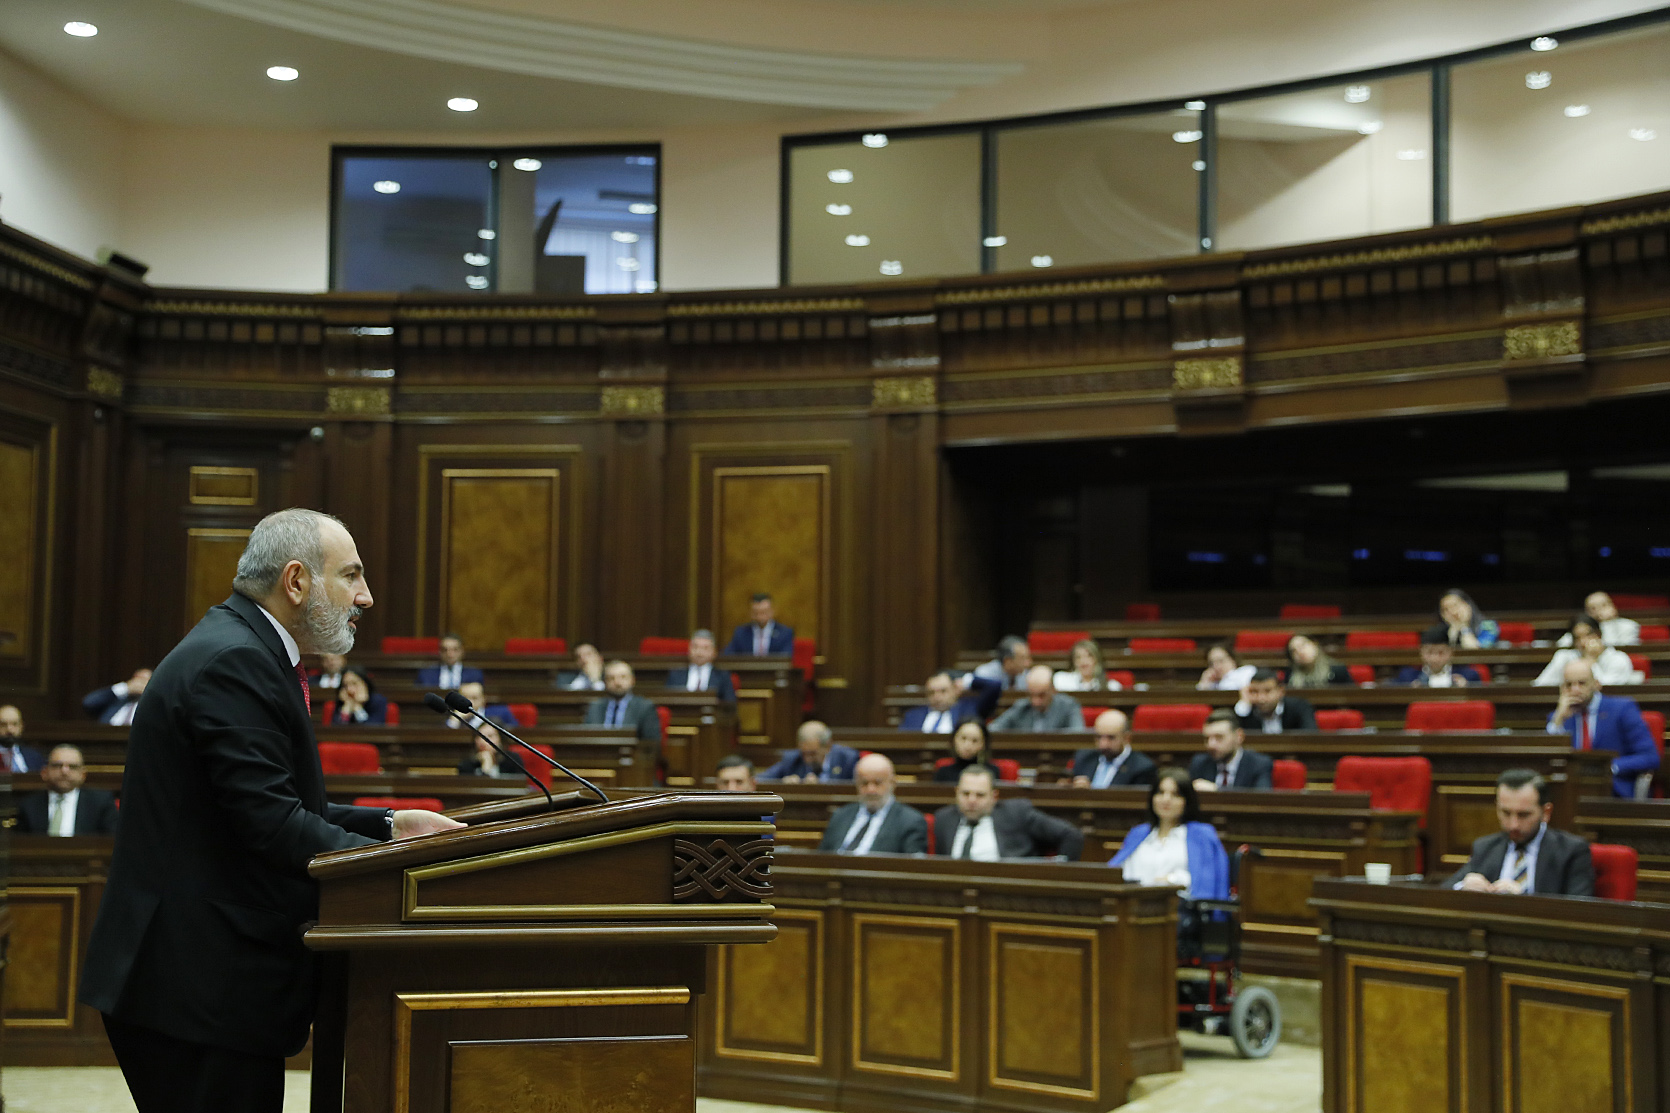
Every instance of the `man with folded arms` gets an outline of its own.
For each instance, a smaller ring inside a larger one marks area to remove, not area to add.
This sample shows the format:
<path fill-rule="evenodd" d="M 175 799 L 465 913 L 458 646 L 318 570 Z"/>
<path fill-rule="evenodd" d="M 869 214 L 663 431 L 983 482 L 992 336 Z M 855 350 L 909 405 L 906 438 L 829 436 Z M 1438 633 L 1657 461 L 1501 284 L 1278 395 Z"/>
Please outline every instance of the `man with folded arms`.
<path fill-rule="evenodd" d="M 1497 780 L 1496 807 L 1501 831 L 1475 840 L 1469 861 L 1451 877 L 1451 888 L 1479 892 L 1579 896 L 1594 895 L 1594 868 L 1586 840 L 1548 825 L 1553 810 L 1547 784 L 1541 776 L 1528 769 L 1511 769 L 1501 774 Z"/>

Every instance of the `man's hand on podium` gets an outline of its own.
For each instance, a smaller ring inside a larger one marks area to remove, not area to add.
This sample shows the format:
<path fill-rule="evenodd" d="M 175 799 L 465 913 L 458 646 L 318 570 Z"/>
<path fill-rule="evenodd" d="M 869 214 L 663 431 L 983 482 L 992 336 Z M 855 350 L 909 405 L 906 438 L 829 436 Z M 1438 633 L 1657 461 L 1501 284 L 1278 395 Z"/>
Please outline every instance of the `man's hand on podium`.
<path fill-rule="evenodd" d="M 424 810 L 398 810 L 393 813 L 393 838 L 399 839 L 465 827 L 463 823 L 438 813 Z"/>

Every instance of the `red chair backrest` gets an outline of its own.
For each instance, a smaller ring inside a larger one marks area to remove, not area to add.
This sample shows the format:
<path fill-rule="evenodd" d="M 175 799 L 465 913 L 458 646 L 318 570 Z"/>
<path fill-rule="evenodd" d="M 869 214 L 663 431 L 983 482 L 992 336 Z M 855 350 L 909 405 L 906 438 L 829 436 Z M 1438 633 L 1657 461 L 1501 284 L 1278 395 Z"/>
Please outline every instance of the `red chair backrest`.
<path fill-rule="evenodd" d="M 1364 713 L 1359 710 L 1349 709 L 1319 709 L 1315 713 L 1318 729 L 1325 731 L 1357 730 L 1363 728 L 1365 724 Z"/>
<path fill-rule="evenodd" d="M 525 753 L 517 759 L 530 774 L 546 788 L 550 788 L 552 780 L 552 768 L 548 763 L 529 757 Z M 549 757 L 554 757 L 554 751 L 549 745 L 538 743 L 533 743 L 531 748 Z"/>
<path fill-rule="evenodd" d="M 1141 731 L 1196 731 L 1201 729 L 1212 709 L 1206 704 L 1140 704 L 1135 707 L 1131 722 L 1131 729 Z"/>
<path fill-rule="evenodd" d="M 1119 683 L 1123 689 L 1130 689 L 1134 687 L 1136 682 L 1132 670 L 1116 669 L 1109 669 L 1106 674 L 1109 680 Z"/>
<path fill-rule="evenodd" d="M 385 808 L 396 810 L 421 810 L 435 812 L 445 811 L 443 801 L 438 798 L 426 797 L 384 797 L 364 796 L 355 798 L 351 801 L 355 806 Z"/>
<path fill-rule="evenodd" d="M 1644 654 L 1630 653 L 1628 655 L 1634 669 L 1641 672 L 1644 680 L 1651 678 L 1652 672 L 1651 660 Z"/>
<path fill-rule="evenodd" d="M 1110 709 L 1105 706 L 1082 706 L 1081 711 L 1085 726 L 1089 729 L 1094 729 L 1095 720 L 1103 713 Z"/>
<path fill-rule="evenodd" d="M 1360 685 L 1376 683 L 1376 676 L 1375 667 L 1368 665 L 1348 665 L 1347 669 L 1352 681 Z"/>
<path fill-rule="evenodd" d="M 1156 622 L 1161 620 L 1161 608 L 1159 604 L 1153 603 L 1133 603 L 1127 605 L 1125 616 L 1126 622 Z"/>
<path fill-rule="evenodd" d="M 1622 901 L 1633 901 L 1636 895 L 1637 881 L 1638 853 L 1633 847 L 1615 844 L 1592 843 L 1590 847 L 1595 876 L 1595 896 Z"/>
<path fill-rule="evenodd" d="M 656 709 L 660 725 L 662 737 L 664 741 L 668 736 L 671 723 L 671 713 L 670 708 L 658 705 Z"/>
<path fill-rule="evenodd" d="M 1303 762 L 1290 759 L 1278 759 L 1273 762 L 1272 784 L 1275 789 L 1304 790 L 1307 784 L 1308 774 Z"/>
<path fill-rule="evenodd" d="M 1000 781 L 1012 783 L 1019 781 L 1020 765 L 1018 759 L 996 758 L 991 761 L 998 774 Z"/>
<path fill-rule="evenodd" d="M 1345 645 L 1346 649 L 1415 648 L 1419 647 L 1419 633 L 1412 631 L 1351 631 L 1347 633 Z"/>
<path fill-rule="evenodd" d="M 1498 637 L 1499 643 L 1514 645 L 1529 645 L 1535 638 L 1535 629 L 1533 624 L 1528 622 L 1520 622 L 1504 621 L 1498 623 Z"/>
<path fill-rule="evenodd" d="M 1032 653 L 1040 655 L 1067 654 L 1077 642 L 1090 638 L 1087 631 L 1034 631 L 1028 633 L 1027 642 Z"/>
<path fill-rule="evenodd" d="M 385 725 L 395 726 L 399 725 L 401 720 L 400 705 L 390 700 L 386 705 L 385 718 Z"/>
<path fill-rule="evenodd" d="M 539 712 L 536 704 L 530 703 L 513 703 L 506 706 L 521 728 L 532 728 L 537 727 L 539 719 Z"/>
<path fill-rule="evenodd" d="M 1424 828 L 1430 800 L 1432 773 L 1430 760 L 1417 756 L 1381 758 L 1348 756 L 1340 759 L 1335 768 L 1334 790 L 1340 792 L 1364 792 L 1369 793 L 1371 808 L 1386 810 L 1418 811 Z"/>
<path fill-rule="evenodd" d="M 1295 619 L 1336 618 L 1342 615 L 1342 606 L 1335 604 L 1306 604 L 1290 603 L 1281 605 L 1278 617 L 1284 620 Z"/>
<path fill-rule="evenodd" d="M 1193 638 L 1133 637 L 1128 640 L 1128 650 L 1133 653 L 1157 653 L 1188 652 L 1196 650 L 1196 642 Z"/>
<path fill-rule="evenodd" d="M 568 651 L 566 639 L 559 637 L 517 637 L 505 639 L 503 652 L 508 655 L 565 655 Z"/>
<path fill-rule="evenodd" d="M 1234 642 L 1235 649 L 1244 651 L 1261 650 L 1284 650 L 1292 635 L 1286 632 L 1271 631 L 1243 630 L 1237 632 Z"/>
<path fill-rule="evenodd" d="M 439 648 L 439 637 L 397 636 L 390 635 L 382 637 L 381 650 L 383 654 L 408 655 L 435 655 Z"/>
<path fill-rule="evenodd" d="M 794 641 L 791 659 L 793 666 L 799 669 L 804 673 L 805 679 L 809 683 L 813 680 L 817 647 L 815 639 L 796 637 Z"/>
<path fill-rule="evenodd" d="M 1639 629 L 1639 635 L 1642 643 L 1670 641 L 1670 625 L 1641 625 Z"/>
<path fill-rule="evenodd" d="M 1623 594 L 1612 594 L 1613 604 L 1621 611 L 1633 610 L 1637 611 L 1665 609 L 1670 608 L 1670 596 L 1661 595 Z"/>
<path fill-rule="evenodd" d="M 339 742 L 318 742 L 322 772 L 330 774 L 380 773 L 380 759 L 377 747 L 369 743 Z"/>
<path fill-rule="evenodd" d="M 1665 716 L 1663 712 L 1654 710 L 1642 710 L 1641 715 L 1653 738 L 1654 743 L 1662 757 L 1664 747 L 1665 725 Z"/>
<path fill-rule="evenodd" d="M 688 639 L 675 637 L 645 636 L 640 640 L 639 653 L 646 656 L 672 656 L 685 657 L 688 652 Z"/>
<path fill-rule="evenodd" d="M 1492 702 L 1485 700 L 1461 701 L 1414 701 L 1409 704 L 1406 714 L 1405 729 L 1413 731 L 1493 730 L 1495 723 L 1495 708 Z"/>

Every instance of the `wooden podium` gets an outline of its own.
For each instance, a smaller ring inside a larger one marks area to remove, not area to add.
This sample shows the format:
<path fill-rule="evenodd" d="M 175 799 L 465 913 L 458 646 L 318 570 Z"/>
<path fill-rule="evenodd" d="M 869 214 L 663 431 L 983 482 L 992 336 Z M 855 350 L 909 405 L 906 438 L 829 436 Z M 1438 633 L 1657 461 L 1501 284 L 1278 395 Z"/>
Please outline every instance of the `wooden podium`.
<path fill-rule="evenodd" d="M 304 938 L 321 956 L 321 1002 L 313 1033 L 313 1113 L 557 1113 L 626 1110 L 645 1113 L 691 1113 L 695 1103 L 696 999 L 703 991 L 709 945 L 772 940 L 769 868 L 773 844 L 768 816 L 782 805 L 772 794 L 660 794 L 602 804 L 573 792 L 557 797 L 555 811 L 537 796 L 452 812 L 469 828 L 323 855 L 309 865 L 321 888 L 320 919 Z"/>

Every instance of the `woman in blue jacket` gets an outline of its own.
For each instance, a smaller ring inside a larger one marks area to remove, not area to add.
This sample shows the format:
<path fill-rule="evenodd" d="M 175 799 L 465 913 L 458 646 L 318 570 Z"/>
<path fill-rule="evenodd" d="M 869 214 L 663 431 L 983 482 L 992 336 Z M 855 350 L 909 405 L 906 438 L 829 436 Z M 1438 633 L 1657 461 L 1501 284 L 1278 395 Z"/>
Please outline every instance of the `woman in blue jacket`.
<path fill-rule="evenodd" d="M 1215 828 L 1202 820 L 1198 794 L 1185 770 L 1170 768 L 1160 770 L 1147 798 L 1147 821 L 1131 829 L 1109 865 L 1120 866 L 1128 882 L 1153 885 L 1173 885 L 1183 888 L 1186 899 L 1225 900 L 1229 898 L 1229 871 L 1227 855 Z"/>

